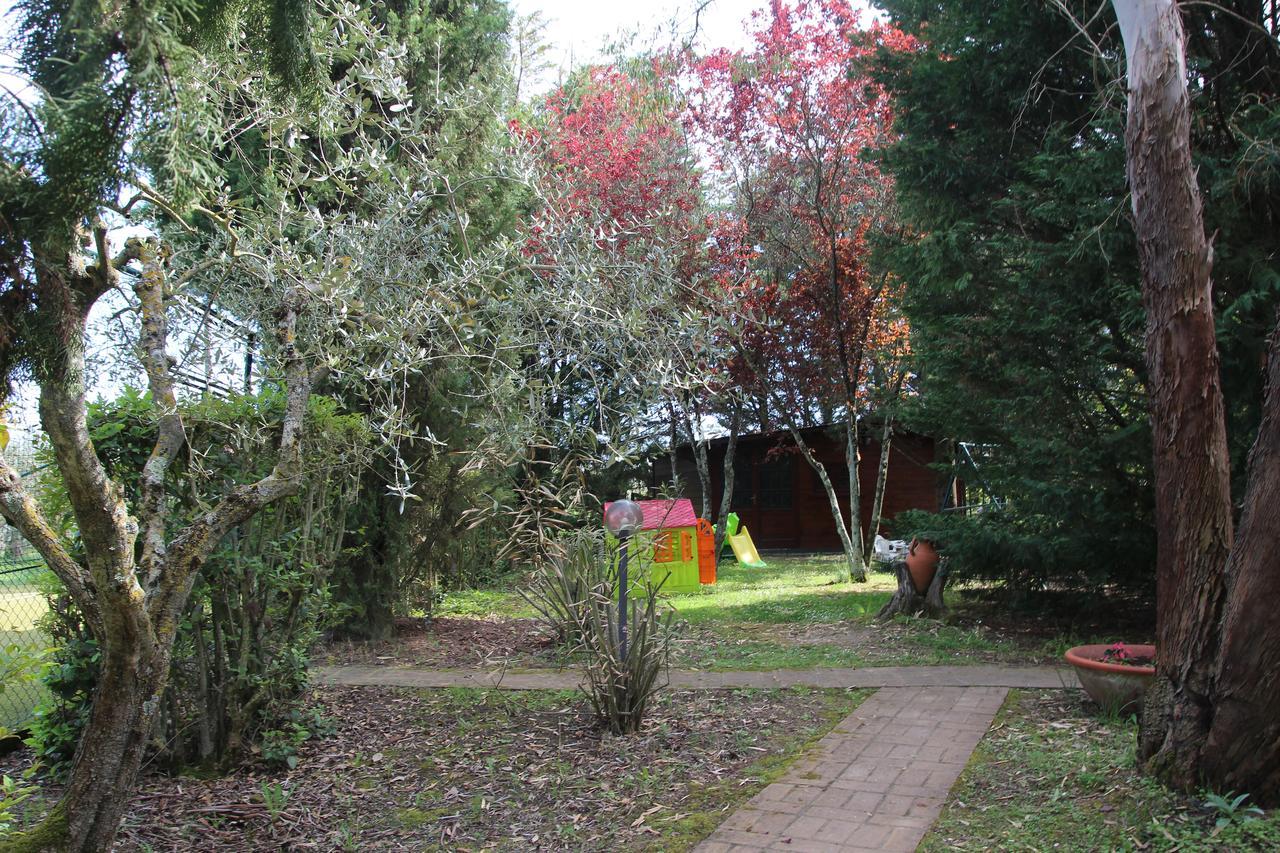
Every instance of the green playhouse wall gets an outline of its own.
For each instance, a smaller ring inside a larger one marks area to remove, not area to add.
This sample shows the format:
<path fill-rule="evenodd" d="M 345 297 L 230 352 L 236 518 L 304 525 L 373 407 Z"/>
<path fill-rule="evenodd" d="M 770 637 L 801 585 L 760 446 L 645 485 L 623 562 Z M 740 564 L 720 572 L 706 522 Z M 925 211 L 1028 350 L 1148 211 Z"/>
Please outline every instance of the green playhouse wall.
<path fill-rule="evenodd" d="M 641 583 L 646 574 L 656 582 L 669 571 L 670 575 L 662 587 L 663 592 L 697 592 L 700 588 L 696 526 L 687 526 L 660 530 L 642 531 L 634 536 L 628 546 L 628 573 L 631 587 Z M 672 560 L 668 562 L 655 562 L 655 541 L 664 534 L 670 534 L 672 544 Z M 683 559 L 682 536 L 688 536 L 690 555 L 689 560 Z M 611 547 L 616 550 L 618 541 L 612 537 L 607 537 Z"/>

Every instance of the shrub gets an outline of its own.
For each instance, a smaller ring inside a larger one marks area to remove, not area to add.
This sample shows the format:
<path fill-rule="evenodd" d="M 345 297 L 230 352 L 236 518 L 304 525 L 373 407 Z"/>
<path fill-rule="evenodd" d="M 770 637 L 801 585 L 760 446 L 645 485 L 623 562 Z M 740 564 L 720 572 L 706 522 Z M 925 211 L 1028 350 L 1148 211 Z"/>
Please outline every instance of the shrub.
<path fill-rule="evenodd" d="M 308 440 L 303 450 L 307 475 L 300 494 L 274 504 L 225 537 L 197 577 L 174 647 L 170 684 L 162 700 L 154 738 L 156 758 L 176 766 L 193 761 L 225 763 L 241 758 L 267 731 L 288 729 L 306 684 L 308 650 L 334 615 L 329 603 L 328 574 L 338 552 L 342 549 L 347 517 L 371 435 L 363 417 L 342 413 L 331 399 L 316 396 L 310 400 Z M 212 494 L 261 477 L 269 467 L 283 398 L 269 390 L 260 395 L 200 399 L 184 409 L 189 449 L 169 473 L 184 484 L 175 517 L 198 513 Z M 44 678 L 53 698 L 37 712 L 32 741 L 46 765 L 56 772 L 68 767 L 87 717 L 97 670 L 97 650 L 76 613 L 53 591 L 48 630 L 57 644 Z M 118 399 L 90 406 L 90 425 L 98 451 L 130 497 L 136 492 L 136 475 L 154 439 L 155 410 L 148 396 L 129 390 Z M 43 484 L 43 502 L 75 544 L 74 523 L 62 484 L 55 476 Z"/>

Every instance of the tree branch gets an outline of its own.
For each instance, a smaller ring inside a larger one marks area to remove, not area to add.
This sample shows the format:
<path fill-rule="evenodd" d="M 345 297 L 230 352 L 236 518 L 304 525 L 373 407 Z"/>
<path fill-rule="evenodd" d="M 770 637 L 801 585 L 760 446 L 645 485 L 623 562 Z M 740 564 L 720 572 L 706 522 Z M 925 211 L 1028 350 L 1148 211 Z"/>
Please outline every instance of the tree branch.
<path fill-rule="evenodd" d="M 167 348 L 166 281 L 160 244 L 154 237 L 144 240 L 129 240 L 144 268 L 133 285 L 140 305 L 141 326 L 139 344 L 140 358 L 146 373 L 153 403 L 160 412 L 157 424 L 157 438 L 150 455 L 141 472 L 139 483 L 140 494 L 137 512 L 141 529 L 142 545 L 138 566 L 145 591 L 153 590 L 165 565 L 168 512 L 166 477 L 173 460 L 186 442 L 184 425 L 178 408 Z"/>
<path fill-rule="evenodd" d="M 283 426 L 275 465 L 270 473 L 256 482 L 235 488 L 211 509 L 202 513 L 170 543 L 166 583 L 157 590 L 149 606 L 160 631 L 176 632 L 176 619 L 200 567 L 227 533 L 274 501 L 296 493 L 300 487 L 302 470 L 302 439 L 309 396 L 316 377 L 309 369 L 297 346 L 296 327 L 304 296 L 303 287 L 294 284 L 286 291 L 277 315 L 276 334 L 283 360 L 286 398 Z"/>
<path fill-rule="evenodd" d="M 95 637 L 99 639 L 103 637 L 101 616 L 94 593 L 94 584 L 88 571 L 71 557 L 35 502 L 22 485 L 21 476 L 8 462 L 0 451 L 0 513 L 10 525 L 16 528 L 41 555 L 49 567 L 62 582 L 83 614 Z"/>

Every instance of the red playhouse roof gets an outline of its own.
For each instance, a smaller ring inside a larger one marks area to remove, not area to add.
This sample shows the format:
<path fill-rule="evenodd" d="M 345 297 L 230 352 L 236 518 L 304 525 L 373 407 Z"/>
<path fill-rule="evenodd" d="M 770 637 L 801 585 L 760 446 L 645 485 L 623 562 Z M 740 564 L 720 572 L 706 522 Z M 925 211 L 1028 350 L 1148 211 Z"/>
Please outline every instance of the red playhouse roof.
<path fill-rule="evenodd" d="M 697 517 L 690 499 L 678 499 L 674 500 L 642 500 L 634 502 L 643 510 L 643 520 L 641 530 L 652 530 L 697 526 Z M 612 502 L 604 503 L 604 510 L 607 511 Z"/>

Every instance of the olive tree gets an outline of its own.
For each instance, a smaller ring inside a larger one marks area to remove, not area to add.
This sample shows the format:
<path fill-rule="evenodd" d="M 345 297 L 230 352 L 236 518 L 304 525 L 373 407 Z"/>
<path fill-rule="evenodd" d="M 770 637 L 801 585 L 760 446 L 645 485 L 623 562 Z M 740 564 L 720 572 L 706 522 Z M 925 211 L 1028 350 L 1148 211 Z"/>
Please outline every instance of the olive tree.
<path fill-rule="evenodd" d="M 4 304 L 0 354 L 6 397 L 15 379 L 37 386 L 40 418 L 73 512 L 79 547 L 60 537 L 10 463 L 0 453 L 0 513 L 38 549 L 86 620 L 101 650 L 101 670 L 90 713 L 63 796 L 39 827 L 4 842 L 10 849 L 108 850 L 148 745 L 182 612 L 203 564 L 226 535 L 268 505 L 298 491 L 308 399 L 319 381 L 359 386 L 390 451 L 414 427 L 396 396 L 404 376 L 437 359 L 466 357 L 464 325 L 473 290 L 491 287 L 503 247 L 486 257 L 453 258 L 442 235 L 450 226 L 426 202 L 442 189 L 432 157 L 432 135 L 406 115 L 400 52 L 366 13 L 349 6 L 320 6 L 311 31 L 295 31 L 308 61 L 348 69 L 339 79 L 317 74 L 288 91 L 261 60 L 263 36 L 229 9 L 220 24 L 227 50 L 202 50 L 187 6 L 141 4 L 117 10 L 76 8 L 33 23 L 25 47 L 29 74 L 41 98 L 6 104 L 0 136 L 0 299 Z M 285 398 L 270 474 L 228 490 L 181 524 L 174 518 L 171 467 L 187 445 L 172 348 L 176 302 L 191 291 L 202 293 L 262 337 L 263 375 Z M 135 330 L 136 352 L 155 411 L 156 437 L 132 501 L 96 452 L 87 423 L 86 353 L 90 315 L 113 292 L 125 300 Z M 366 205 L 333 204 L 343 197 L 366 196 Z M 393 145 L 403 169 L 387 170 Z"/>

